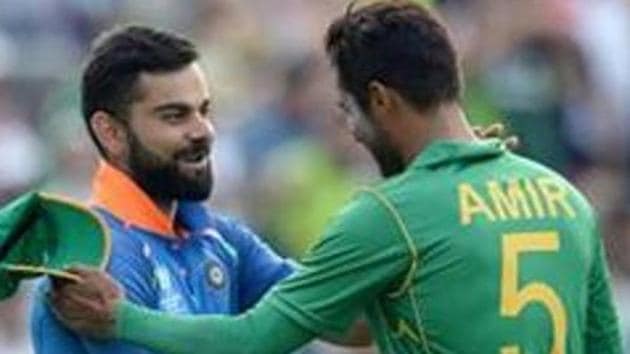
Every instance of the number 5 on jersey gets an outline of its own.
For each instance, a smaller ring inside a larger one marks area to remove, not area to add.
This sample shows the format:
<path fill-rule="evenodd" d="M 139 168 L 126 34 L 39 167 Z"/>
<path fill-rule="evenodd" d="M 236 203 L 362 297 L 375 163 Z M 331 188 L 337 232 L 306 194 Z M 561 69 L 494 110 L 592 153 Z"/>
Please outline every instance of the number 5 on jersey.
<path fill-rule="evenodd" d="M 565 354 L 565 350 L 567 331 L 567 316 L 562 300 L 550 285 L 542 282 L 530 282 L 520 289 L 518 285 L 519 273 L 519 255 L 526 252 L 557 252 L 560 246 L 558 232 L 548 232 L 518 233 L 505 234 L 502 238 L 502 264 L 500 310 L 501 316 L 515 319 L 527 305 L 538 302 L 546 308 L 550 315 L 553 327 L 553 341 L 550 354 Z M 501 347 L 501 354 L 520 354 L 520 348 L 515 345 Z"/>

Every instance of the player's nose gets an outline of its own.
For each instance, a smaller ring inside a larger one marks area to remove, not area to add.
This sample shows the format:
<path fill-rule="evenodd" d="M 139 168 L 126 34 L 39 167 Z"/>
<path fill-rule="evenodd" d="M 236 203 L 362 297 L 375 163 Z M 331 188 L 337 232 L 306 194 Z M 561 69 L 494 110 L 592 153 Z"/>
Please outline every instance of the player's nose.
<path fill-rule="evenodd" d="M 216 135 L 214 126 L 212 122 L 205 117 L 200 116 L 195 118 L 193 124 L 190 125 L 187 134 L 187 138 L 193 142 L 199 143 L 200 142 L 204 142 L 210 145 L 214 142 Z"/>

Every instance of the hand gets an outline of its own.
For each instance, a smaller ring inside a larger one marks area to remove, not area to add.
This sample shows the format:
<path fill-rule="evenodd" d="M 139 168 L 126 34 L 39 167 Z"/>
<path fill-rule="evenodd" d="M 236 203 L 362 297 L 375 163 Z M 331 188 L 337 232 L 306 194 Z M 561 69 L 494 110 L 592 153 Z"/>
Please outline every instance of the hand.
<path fill-rule="evenodd" d="M 476 136 L 481 139 L 495 138 L 502 139 L 504 145 L 510 150 L 514 150 L 518 148 L 520 144 L 518 137 L 514 135 L 504 137 L 506 132 L 504 125 L 499 123 L 495 123 L 490 125 L 486 127 L 476 126 L 473 127 L 473 131 Z"/>
<path fill-rule="evenodd" d="M 81 280 L 77 281 L 53 279 L 53 285 L 49 298 L 53 311 L 58 319 L 66 326 L 75 331 L 88 336 L 101 339 L 105 339 L 114 337 L 116 321 L 115 314 L 116 304 L 123 299 L 123 292 L 117 283 L 106 273 L 99 270 L 75 267 L 67 271 L 78 276 Z"/>

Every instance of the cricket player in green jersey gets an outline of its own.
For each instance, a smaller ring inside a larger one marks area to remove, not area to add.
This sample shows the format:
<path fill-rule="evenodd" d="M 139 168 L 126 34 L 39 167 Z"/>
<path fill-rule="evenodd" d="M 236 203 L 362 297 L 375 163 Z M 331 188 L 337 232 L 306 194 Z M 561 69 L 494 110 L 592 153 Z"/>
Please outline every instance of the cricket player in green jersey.
<path fill-rule="evenodd" d="M 426 9 L 410 2 L 400 1 L 370 5 L 347 13 L 329 26 L 325 47 L 337 74 L 342 106 L 353 134 L 373 155 L 386 179 L 379 185 L 361 190 L 328 227 L 327 231 L 302 262 L 304 268 L 275 287 L 254 309 L 240 316 L 175 316 L 146 310 L 125 301 L 117 285 L 103 273 L 86 269 L 73 270 L 83 281 L 58 284 L 50 297 L 60 319 L 70 328 L 97 337 L 116 337 L 166 353 L 287 353 L 317 336 L 342 335 L 359 316 L 365 315 L 381 353 L 580 354 L 621 354 L 619 329 L 605 257 L 593 209 L 582 195 L 559 175 L 538 164 L 509 152 L 500 140 L 476 140 L 459 105 L 461 85 L 456 53 L 443 24 Z"/>

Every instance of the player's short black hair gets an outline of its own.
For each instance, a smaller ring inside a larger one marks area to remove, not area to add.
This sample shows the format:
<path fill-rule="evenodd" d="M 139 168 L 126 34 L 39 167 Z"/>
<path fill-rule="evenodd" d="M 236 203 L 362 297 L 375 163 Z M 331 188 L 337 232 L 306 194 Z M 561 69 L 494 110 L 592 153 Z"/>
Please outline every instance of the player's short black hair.
<path fill-rule="evenodd" d="M 375 80 L 395 90 L 418 110 L 428 110 L 443 102 L 457 100 L 461 93 L 462 86 L 457 56 L 456 52 L 445 27 L 438 18 L 427 9 L 417 4 L 406 1 L 394 1 L 369 5 L 353 11 L 351 4 L 345 14 L 330 25 L 325 38 L 326 51 L 338 74 L 338 82 L 341 88 L 353 96 L 362 110 L 367 111 L 368 105 L 367 87 L 370 82 Z"/>
<path fill-rule="evenodd" d="M 138 25 L 116 26 L 108 31 L 104 32 L 96 38 L 92 45 L 81 80 L 81 99 L 82 113 L 89 132 L 100 153 L 105 156 L 104 149 L 96 137 L 90 125 L 90 120 L 93 114 L 98 111 L 104 111 L 119 119 L 126 118 L 131 103 L 137 95 L 136 86 L 140 73 L 150 73 L 171 72 L 181 69 L 198 59 L 198 53 L 193 43 L 177 34 Z"/>

